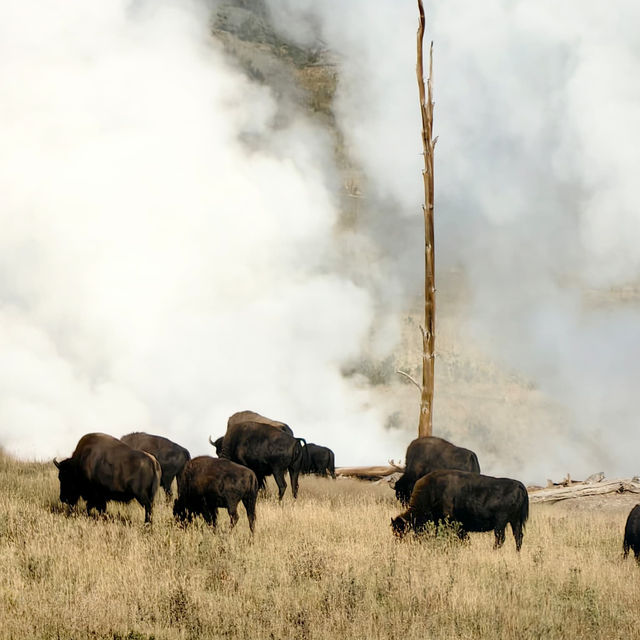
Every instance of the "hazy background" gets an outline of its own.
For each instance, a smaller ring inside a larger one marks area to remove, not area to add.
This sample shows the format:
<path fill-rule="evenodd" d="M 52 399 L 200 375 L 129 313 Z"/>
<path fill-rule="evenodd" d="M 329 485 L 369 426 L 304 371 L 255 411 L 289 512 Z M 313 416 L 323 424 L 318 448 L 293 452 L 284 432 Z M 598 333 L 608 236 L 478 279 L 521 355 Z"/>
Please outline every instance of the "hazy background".
<path fill-rule="evenodd" d="M 184 1 L 90 3 L 73 0 L 55 8 L 34 0 L 0 0 L 0 445 L 22 457 L 68 456 L 81 434 L 98 429 L 119 436 L 135 429 L 168 435 L 197 454 L 208 453 L 207 435 L 222 435 L 229 414 L 248 408 L 290 423 L 297 434 L 335 449 L 337 464 L 374 464 L 402 456 L 417 427 L 417 391 L 393 373 L 398 365 L 417 374 L 422 254 L 420 123 L 415 74 L 416 4 L 412 1 L 269 0 L 260 6 L 261 19 L 292 44 L 324 51 L 335 66 L 337 81 L 330 122 L 315 117 L 293 100 L 275 73 L 249 73 L 210 32 L 225 3 Z M 538 481 L 564 473 L 630 475 L 639 472 L 636 385 L 640 371 L 640 297 L 638 293 L 640 222 L 633 180 L 640 165 L 640 45 L 635 32 L 640 10 L 631 0 L 609 9 L 596 0 L 564 3 L 453 0 L 427 3 L 428 38 L 435 41 L 436 214 L 438 301 L 435 432 L 476 450 L 484 471 Z"/>

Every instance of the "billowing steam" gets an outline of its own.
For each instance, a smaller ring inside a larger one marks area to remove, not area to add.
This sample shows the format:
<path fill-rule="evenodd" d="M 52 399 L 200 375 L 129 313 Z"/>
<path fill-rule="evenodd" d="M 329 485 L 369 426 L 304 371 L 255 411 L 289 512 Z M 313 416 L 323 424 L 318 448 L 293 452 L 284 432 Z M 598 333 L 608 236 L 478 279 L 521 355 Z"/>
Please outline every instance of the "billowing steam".
<path fill-rule="evenodd" d="M 226 61 L 209 32 L 209 15 L 199 3 L 117 3 L 89 9 L 85 2 L 70 2 L 45 16 L 39 2 L 2 2 L 2 104 L 0 278 L 1 359 L 0 440 L 8 450 L 29 457 L 69 453 L 81 433 L 99 429 L 116 435 L 142 428 L 174 437 L 196 453 L 208 451 L 207 436 L 223 433 L 228 414 L 247 407 L 288 420 L 301 435 L 334 445 L 338 453 L 352 461 L 386 455 L 381 435 L 384 417 L 363 384 L 341 377 L 341 362 L 356 356 L 366 340 L 373 315 L 371 295 L 331 267 L 331 240 L 337 213 L 326 135 L 301 115 L 274 129 L 275 100 L 269 90 L 249 81 Z M 372 439 L 366 448 L 355 446 L 364 429 Z"/>
<path fill-rule="evenodd" d="M 117 435 L 142 428 L 173 437 L 196 453 L 208 452 L 207 436 L 221 434 L 228 414 L 246 407 L 289 422 L 300 436 L 334 447 L 338 464 L 379 463 L 402 455 L 415 430 L 417 393 L 392 375 L 375 387 L 359 370 L 344 372 L 362 356 L 417 366 L 418 353 L 402 358 L 399 331 L 407 314 L 421 311 L 421 153 L 415 72 L 416 7 L 414 1 L 269 0 L 270 21 L 284 36 L 303 44 L 323 44 L 338 56 L 339 79 L 333 112 L 351 162 L 361 173 L 362 207 L 355 226 L 340 230 L 341 171 L 336 167 L 333 136 L 301 110 L 279 111 L 277 87 L 249 80 L 210 34 L 211 2 L 114 2 L 99 6 L 73 0 L 51 10 L 32 0 L 0 0 L 0 195 L 0 445 L 22 456 L 67 455 L 81 434 L 96 429 Z M 437 250 L 442 355 L 437 364 L 436 432 L 475 449 L 486 471 L 534 479 L 604 470 L 610 475 L 636 473 L 635 381 L 640 373 L 637 299 L 623 307 L 601 291 L 636 284 L 640 260 L 640 220 L 633 186 L 639 159 L 637 8 L 630 0 L 608 9 L 595 0 L 562 4 L 453 1 L 426 4 L 430 35 L 435 41 Z M 384 429 L 394 411 L 401 415 L 397 430 Z"/>
<path fill-rule="evenodd" d="M 455 294 L 462 305 L 440 318 L 440 336 L 449 339 L 449 352 L 438 361 L 435 429 L 474 445 L 488 470 L 544 479 L 545 475 L 584 474 L 603 467 L 610 475 L 638 473 L 637 382 L 640 372 L 640 336 L 638 280 L 640 269 L 640 217 L 635 188 L 640 160 L 640 82 L 633 72 L 640 58 L 633 27 L 640 12 L 635 2 L 623 2 L 613 11 L 596 2 L 539 3 L 458 0 L 444 3 L 425 2 L 431 37 L 435 40 L 436 162 L 436 247 L 441 297 L 447 298 L 447 270 L 460 269 L 465 287 Z M 342 53 L 345 70 L 339 96 L 341 121 L 378 199 L 400 227 L 420 211 L 412 181 L 417 153 L 414 62 L 415 2 L 351 2 L 348 9 L 310 0 L 270 1 L 270 5 L 281 17 L 298 13 L 299 21 L 277 22 L 301 40 L 317 36 Z M 394 269 L 402 272 L 407 254 L 390 235 L 378 234 L 377 241 L 398 259 Z M 493 382 L 492 360 L 506 372 Z M 313 18 L 316 33 L 298 27 Z M 406 233 L 401 238 L 405 245 L 418 239 Z M 459 353 L 467 355 L 462 367 L 456 368 Z M 473 370 L 484 361 L 482 376 Z"/>

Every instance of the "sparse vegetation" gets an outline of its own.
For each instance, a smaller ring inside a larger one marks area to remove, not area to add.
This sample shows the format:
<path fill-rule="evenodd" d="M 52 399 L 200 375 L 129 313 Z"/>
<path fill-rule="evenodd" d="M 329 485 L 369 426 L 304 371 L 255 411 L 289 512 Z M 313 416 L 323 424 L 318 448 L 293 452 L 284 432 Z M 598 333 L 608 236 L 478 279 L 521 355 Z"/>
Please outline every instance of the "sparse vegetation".
<path fill-rule="evenodd" d="M 627 509 L 612 514 L 570 513 L 559 507 L 533 505 L 521 554 L 517 554 L 510 536 L 501 551 L 493 551 L 493 534 L 473 534 L 465 545 L 446 533 L 396 541 L 390 532 L 389 519 L 400 511 L 389 488 L 357 481 L 302 478 L 299 500 L 295 504 L 289 494 L 281 506 L 274 492 L 259 502 L 255 537 L 250 537 L 245 513 L 232 533 L 225 512 L 221 511 L 216 534 L 199 520 L 184 529 L 173 522 L 170 505 L 159 495 L 152 527 L 144 527 L 141 507 L 110 504 L 106 518 L 87 518 L 82 507 L 68 515 L 57 499 L 58 485 L 53 464 L 18 462 L 0 453 L 0 635 L 4 638 L 180 639 L 185 638 L 421 638 L 636 638 L 639 623 L 640 569 L 632 560 L 622 561 L 622 536 Z"/>

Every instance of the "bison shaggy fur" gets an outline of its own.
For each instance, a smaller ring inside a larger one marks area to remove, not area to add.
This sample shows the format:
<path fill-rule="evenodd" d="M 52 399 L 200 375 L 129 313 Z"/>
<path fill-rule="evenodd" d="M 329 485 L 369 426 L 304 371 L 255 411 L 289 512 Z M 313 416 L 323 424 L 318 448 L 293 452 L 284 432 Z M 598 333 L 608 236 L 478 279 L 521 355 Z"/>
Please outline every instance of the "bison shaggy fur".
<path fill-rule="evenodd" d="M 171 486 L 174 478 L 179 474 L 186 463 L 191 457 L 189 451 L 180 445 L 164 437 L 140 432 L 134 432 L 121 437 L 121 441 L 133 448 L 148 452 L 154 456 L 158 461 L 160 465 L 162 474 L 161 479 L 161 484 L 167 496 L 171 497 Z"/>
<path fill-rule="evenodd" d="M 58 469 L 61 502 L 74 506 L 81 496 L 86 502 L 87 514 L 94 508 L 99 512 L 104 512 L 108 501 L 128 502 L 134 499 L 145 509 L 145 522 L 151 522 L 153 502 L 160 482 L 161 472 L 160 465 L 153 455 L 130 447 L 112 436 L 101 433 L 90 433 L 80 439 L 71 457 L 59 462 L 54 459 L 54 463 Z"/>
<path fill-rule="evenodd" d="M 441 438 L 430 436 L 418 438 L 412 441 L 407 448 L 405 459 L 405 472 L 395 483 L 396 496 L 401 503 L 406 506 L 409 502 L 416 480 L 431 472 L 440 469 L 449 469 L 480 473 L 480 468 L 476 454 L 472 451 L 455 445 Z"/>
<path fill-rule="evenodd" d="M 507 478 L 497 478 L 464 471 L 448 470 L 438 470 L 428 474 L 416 482 L 407 510 L 392 520 L 392 527 L 395 534 L 401 537 L 409 530 L 421 531 L 428 522 L 433 522 L 437 526 L 442 521 L 447 520 L 459 523 L 458 535 L 461 539 L 466 537 L 467 532 L 481 532 L 493 530 L 495 537 L 495 548 L 501 547 L 504 542 L 506 525 L 510 523 L 518 552 L 521 548 L 524 527 L 528 517 L 529 504 L 527 490 L 521 482 Z"/>
<path fill-rule="evenodd" d="M 248 468 L 230 461 L 209 456 L 199 456 L 187 462 L 178 478 L 178 497 L 174 503 L 173 511 L 175 517 L 181 520 L 190 519 L 195 515 L 202 515 L 206 522 L 216 527 L 218 508 L 226 508 L 229 514 L 232 529 L 239 519 L 237 509 L 238 503 L 242 502 L 246 511 L 251 532 L 253 533 L 255 521 L 255 508 L 258 490 L 258 483 L 255 474 Z"/>

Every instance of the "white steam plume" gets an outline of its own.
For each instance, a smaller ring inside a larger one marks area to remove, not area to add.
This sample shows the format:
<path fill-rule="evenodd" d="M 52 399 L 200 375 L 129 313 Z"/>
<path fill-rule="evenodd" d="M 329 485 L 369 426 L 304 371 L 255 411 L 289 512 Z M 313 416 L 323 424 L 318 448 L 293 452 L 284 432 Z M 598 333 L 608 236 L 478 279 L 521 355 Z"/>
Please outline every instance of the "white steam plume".
<path fill-rule="evenodd" d="M 382 459 L 393 436 L 383 437 L 384 411 L 358 379 L 345 380 L 339 371 L 342 362 L 357 355 L 369 333 L 373 302 L 368 292 L 334 270 L 329 262 L 336 209 L 326 136 L 300 115 L 274 131 L 275 102 L 270 90 L 252 83 L 227 63 L 209 32 L 209 14 L 202 4 L 191 2 L 88 3 L 76 0 L 49 9 L 35 0 L 1 0 L 0 5 L 0 190 L 3 202 L 0 221 L 0 445 L 22 457 L 68 456 L 81 434 L 99 429 L 118 436 L 135 429 L 164 434 L 187 446 L 194 455 L 210 451 L 206 436 L 222 434 L 229 414 L 245 407 L 288 422 L 300 436 L 334 447 L 338 461 L 353 463 Z M 248 136 L 261 142 L 250 149 L 239 140 Z"/>
<path fill-rule="evenodd" d="M 451 424 L 436 395 L 436 432 L 443 429 L 458 441 L 464 437 L 488 464 L 485 469 L 539 480 L 570 471 L 575 477 L 603 468 L 609 475 L 638 473 L 637 381 L 640 377 L 640 322 L 637 289 L 640 266 L 640 210 L 636 201 L 637 170 L 640 165 L 640 80 L 637 73 L 640 57 L 635 28 L 640 17 L 640 5 L 628 0 L 609 6 L 595 0 L 561 3 L 454 0 L 449 2 L 425 2 L 429 36 L 435 41 L 436 202 L 436 254 L 438 274 L 460 265 L 466 276 L 471 299 L 455 320 L 470 345 L 533 383 L 567 418 L 561 422 L 553 412 L 541 423 L 539 415 L 514 415 L 507 403 L 491 414 L 485 409 L 481 435 L 469 426 L 484 405 L 482 398 L 458 397 L 467 407 L 467 424 Z M 347 3 L 312 0 L 270 0 L 275 23 L 300 42 L 319 37 L 341 54 L 344 71 L 338 91 L 338 119 L 355 157 L 365 169 L 371 196 L 402 234 L 377 233 L 376 242 L 398 261 L 397 270 L 420 281 L 420 256 L 400 249 L 419 242 L 420 227 L 407 225 L 406 217 L 420 219 L 418 111 L 414 69 L 417 8 L 415 0 Z M 602 306 L 590 304 L 590 291 L 629 284 L 635 285 L 635 301 L 623 307 L 609 299 Z M 459 386 L 439 381 L 440 390 L 454 395 Z"/>

